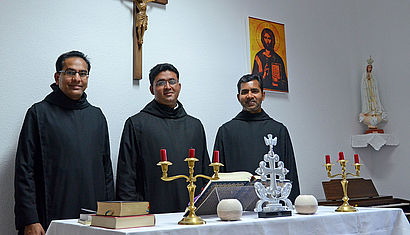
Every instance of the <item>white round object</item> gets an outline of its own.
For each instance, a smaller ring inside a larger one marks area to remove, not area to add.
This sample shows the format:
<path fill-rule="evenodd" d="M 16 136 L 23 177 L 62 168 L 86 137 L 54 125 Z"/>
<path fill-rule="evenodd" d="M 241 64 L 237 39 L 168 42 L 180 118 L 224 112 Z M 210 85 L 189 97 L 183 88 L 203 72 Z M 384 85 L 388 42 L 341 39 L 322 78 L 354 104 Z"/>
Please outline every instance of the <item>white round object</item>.
<path fill-rule="evenodd" d="M 295 200 L 295 208 L 297 213 L 302 214 L 315 214 L 318 208 L 318 203 L 316 199 L 313 195 L 299 195 Z"/>
<path fill-rule="evenodd" d="M 238 220 L 241 218 L 243 209 L 241 204 L 239 200 L 235 199 L 223 199 L 218 203 L 217 208 L 217 213 L 218 217 L 222 220 Z"/>

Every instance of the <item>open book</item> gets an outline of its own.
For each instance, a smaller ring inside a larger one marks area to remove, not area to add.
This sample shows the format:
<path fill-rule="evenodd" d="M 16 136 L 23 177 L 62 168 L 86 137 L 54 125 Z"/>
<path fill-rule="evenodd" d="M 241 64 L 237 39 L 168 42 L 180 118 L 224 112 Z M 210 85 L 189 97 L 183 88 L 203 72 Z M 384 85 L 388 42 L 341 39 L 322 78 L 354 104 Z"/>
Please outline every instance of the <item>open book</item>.
<path fill-rule="evenodd" d="M 245 211 L 253 211 L 256 203 L 259 199 L 256 194 L 253 186 L 250 181 L 253 181 L 254 177 L 251 173 L 247 172 L 234 172 L 230 173 L 218 173 L 220 180 L 211 180 L 204 188 L 200 195 L 196 198 L 194 202 L 196 207 L 195 213 L 199 215 L 217 214 L 217 206 L 219 202 L 223 199 L 237 199 L 241 202 L 242 206 Z"/>

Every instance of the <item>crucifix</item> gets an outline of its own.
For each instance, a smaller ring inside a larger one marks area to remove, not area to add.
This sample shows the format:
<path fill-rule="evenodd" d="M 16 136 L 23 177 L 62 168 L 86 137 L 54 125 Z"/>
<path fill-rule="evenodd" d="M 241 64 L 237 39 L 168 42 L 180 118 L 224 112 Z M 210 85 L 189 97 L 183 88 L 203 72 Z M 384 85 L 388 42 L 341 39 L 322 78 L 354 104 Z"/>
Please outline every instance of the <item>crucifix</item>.
<path fill-rule="evenodd" d="M 264 218 L 282 216 L 287 216 L 291 215 L 292 204 L 288 197 L 291 191 L 292 185 L 290 181 L 285 179 L 285 175 L 289 172 L 285 167 L 278 154 L 274 153 L 273 147 L 277 145 L 277 137 L 273 138 L 272 134 L 268 134 L 267 137 L 264 137 L 265 143 L 269 148 L 269 152 L 264 155 L 264 161 L 260 161 L 259 166 L 255 171 L 260 176 L 262 181 L 270 180 L 270 184 L 267 188 L 262 182 L 256 182 L 254 185 L 256 194 L 261 199 L 256 202 L 254 211 L 258 213 L 258 218 Z M 280 203 L 281 201 L 287 206 L 285 206 Z M 268 162 L 269 166 L 266 166 Z"/>
<path fill-rule="evenodd" d="M 277 137 L 273 138 L 272 134 L 267 134 L 268 138 L 264 137 L 265 143 L 269 148 L 269 152 L 264 157 L 264 161 L 261 161 L 259 167 L 256 171 L 257 174 L 261 175 L 261 179 L 264 180 L 268 179 L 268 176 L 270 176 L 270 186 L 269 191 L 273 192 L 273 193 L 278 190 L 277 182 L 276 181 L 278 175 L 279 177 L 280 182 L 281 181 L 285 180 L 285 176 L 289 171 L 284 167 L 284 163 L 283 162 L 279 160 L 279 156 L 273 152 L 273 146 L 277 146 Z M 269 167 L 266 167 L 266 163 L 269 163 Z M 276 162 L 278 166 L 277 168 L 276 166 Z"/>
<path fill-rule="evenodd" d="M 146 12 L 147 8 L 147 3 L 150 2 L 158 3 L 164 5 L 168 4 L 168 0 L 133 0 L 133 79 L 138 80 L 142 79 L 142 53 L 143 35 L 147 29 L 148 21 L 148 17 Z"/>

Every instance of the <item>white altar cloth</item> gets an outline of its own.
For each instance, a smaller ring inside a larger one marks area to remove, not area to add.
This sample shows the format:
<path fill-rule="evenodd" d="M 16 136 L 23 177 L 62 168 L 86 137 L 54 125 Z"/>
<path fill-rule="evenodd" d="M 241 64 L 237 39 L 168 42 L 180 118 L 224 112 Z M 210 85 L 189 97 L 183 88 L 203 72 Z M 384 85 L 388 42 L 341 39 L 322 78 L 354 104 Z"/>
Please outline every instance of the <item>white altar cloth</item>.
<path fill-rule="evenodd" d="M 392 146 L 396 146 L 400 144 L 399 143 L 398 139 L 394 136 L 390 134 L 368 133 L 370 134 L 357 135 L 353 135 L 351 138 L 352 147 L 367 147 L 368 145 L 372 146 L 375 150 L 379 151 L 384 145 Z"/>
<path fill-rule="evenodd" d="M 388 234 L 401 235 L 410 234 L 410 225 L 401 209 L 393 208 L 371 208 L 359 207 L 357 212 L 335 212 L 336 207 L 328 206 L 319 206 L 318 212 L 313 215 L 305 215 L 297 214 L 294 210 L 292 216 L 263 219 L 257 217 L 257 213 L 249 212 L 245 212 L 240 221 L 221 221 L 217 216 L 201 216 L 207 223 L 204 225 L 178 225 L 177 223 L 182 217 L 183 213 L 156 214 L 156 225 L 153 227 L 145 227 L 126 229 L 120 229 L 114 230 L 88 226 L 77 223 L 77 220 L 56 220 L 52 222 L 47 231 L 46 235 L 134 235 L 142 234 L 163 235 L 177 234 L 182 235 L 230 235 L 253 234 L 257 235 L 268 234 L 310 234 L 314 235 L 327 234 L 337 235 L 346 234 L 375 235 L 383 235 Z"/>

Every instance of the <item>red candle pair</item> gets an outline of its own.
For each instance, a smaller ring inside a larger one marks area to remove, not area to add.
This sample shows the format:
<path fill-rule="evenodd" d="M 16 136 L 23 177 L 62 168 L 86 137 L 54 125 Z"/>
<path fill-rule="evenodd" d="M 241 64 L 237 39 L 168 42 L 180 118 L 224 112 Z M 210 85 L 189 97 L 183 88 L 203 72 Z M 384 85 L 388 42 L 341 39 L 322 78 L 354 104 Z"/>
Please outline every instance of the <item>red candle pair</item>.
<path fill-rule="evenodd" d="M 213 154 L 213 162 L 215 163 L 219 163 L 219 151 L 214 151 Z M 194 156 L 195 158 L 195 149 L 189 149 L 189 157 L 193 158 Z"/>
<path fill-rule="evenodd" d="M 167 158 L 166 149 L 161 149 L 160 152 L 161 157 L 161 161 L 167 161 Z M 189 149 L 189 156 L 190 158 L 194 158 L 195 156 L 195 149 Z"/>

